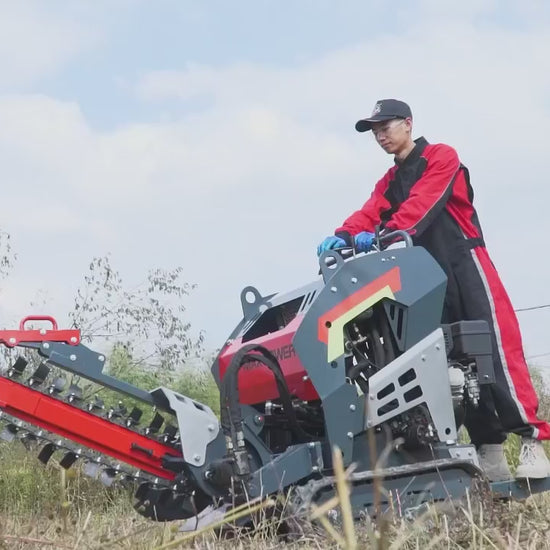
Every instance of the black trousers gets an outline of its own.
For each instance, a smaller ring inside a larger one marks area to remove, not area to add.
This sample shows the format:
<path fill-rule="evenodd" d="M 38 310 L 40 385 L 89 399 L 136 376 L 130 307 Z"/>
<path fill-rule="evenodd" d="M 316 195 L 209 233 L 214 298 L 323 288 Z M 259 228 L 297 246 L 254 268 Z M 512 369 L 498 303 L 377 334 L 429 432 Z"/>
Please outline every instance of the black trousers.
<path fill-rule="evenodd" d="M 448 283 L 442 322 L 447 323 L 463 320 L 484 320 L 488 322 L 492 335 L 493 361 L 497 384 L 481 386 L 480 404 L 477 408 L 470 406 L 466 413 L 465 424 L 473 443 L 477 446 L 486 443 L 502 443 L 509 432 L 541 439 L 550 439 L 550 424 L 537 418 L 538 400 L 524 356 L 519 326 L 513 307 L 496 270 L 484 246 L 460 246 L 452 250 L 448 249 L 443 257 L 436 258 L 447 274 Z"/>

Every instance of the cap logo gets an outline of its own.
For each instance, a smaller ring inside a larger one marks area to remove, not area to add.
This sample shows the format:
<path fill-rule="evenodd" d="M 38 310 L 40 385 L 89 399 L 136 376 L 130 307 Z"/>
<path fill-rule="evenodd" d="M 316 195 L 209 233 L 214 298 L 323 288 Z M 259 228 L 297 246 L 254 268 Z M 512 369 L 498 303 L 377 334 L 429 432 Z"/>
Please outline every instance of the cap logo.
<path fill-rule="evenodd" d="M 380 102 L 377 102 L 372 112 L 372 115 L 370 116 L 374 116 L 380 113 L 382 106 Z"/>

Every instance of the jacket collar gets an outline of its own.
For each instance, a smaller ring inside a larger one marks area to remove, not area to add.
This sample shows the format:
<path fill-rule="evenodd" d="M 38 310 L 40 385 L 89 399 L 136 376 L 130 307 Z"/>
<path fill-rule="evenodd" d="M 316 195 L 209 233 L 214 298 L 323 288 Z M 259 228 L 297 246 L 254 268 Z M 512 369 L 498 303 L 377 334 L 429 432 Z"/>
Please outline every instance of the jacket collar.
<path fill-rule="evenodd" d="M 428 143 L 424 137 L 420 137 L 414 140 L 415 146 L 405 159 L 403 161 L 399 161 L 395 158 L 395 164 L 399 167 L 403 167 L 413 163 L 419 159 Z"/>

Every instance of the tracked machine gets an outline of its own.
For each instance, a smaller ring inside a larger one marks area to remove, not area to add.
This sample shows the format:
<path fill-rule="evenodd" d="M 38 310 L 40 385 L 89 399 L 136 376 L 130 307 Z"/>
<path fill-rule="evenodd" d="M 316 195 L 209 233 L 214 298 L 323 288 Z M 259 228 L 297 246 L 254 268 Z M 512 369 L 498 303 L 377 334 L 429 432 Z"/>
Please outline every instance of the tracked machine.
<path fill-rule="evenodd" d="M 243 318 L 225 342 L 213 364 L 212 373 L 220 389 L 221 419 L 207 406 L 162 386 L 148 392 L 105 374 L 106 357 L 81 344 L 79 330 L 59 330 L 53 317 L 27 317 L 17 330 L 0 330 L 0 343 L 10 348 L 21 348 L 26 352 L 1 370 L 0 401 L 3 440 L 18 440 L 37 449 L 43 463 L 55 454 L 66 469 L 81 461 L 85 472 L 109 484 L 117 481 L 136 483 L 136 510 L 143 515 L 158 521 L 185 519 L 190 530 L 214 521 L 240 502 L 288 492 L 295 515 L 331 499 L 335 490 L 333 448 L 339 448 L 345 466 L 354 465 L 348 477 L 351 488 L 351 504 L 355 514 L 391 511 L 406 514 L 424 503 L 459 499 L 482 486 L 501 497 L 521 497 L 550 489 L 550 477 L 525 484 L 513 480 L 489 484 L 479 467 L 474 447 L 460 442 L 457 433 L 468 407 L 477 407 L 481 385 L 494 384 L 490 331 L 485 321 L 470 320 L 442 326 L 441 321 L 447 277 L 424 248 L 413 246 L 408 233 L 396 232 L 378 238 L 375 250 L 369 254 L 329 251 L 320 256 L 320 277 L 312 283 L 288 293 L 262 296 L 255 287 L 246 287 L 241 294 Z M 144 426 L 141 407 L 106 407 L 100 400 L 84 401 L 81 389 L 53 371 L 78 375 L 154 410 Z M 38 320 L 49 322 L 48 329 L 32 329 L 28 323 Z M 405 246 L 385 248 L 385 244 L 403 239 Z"/>

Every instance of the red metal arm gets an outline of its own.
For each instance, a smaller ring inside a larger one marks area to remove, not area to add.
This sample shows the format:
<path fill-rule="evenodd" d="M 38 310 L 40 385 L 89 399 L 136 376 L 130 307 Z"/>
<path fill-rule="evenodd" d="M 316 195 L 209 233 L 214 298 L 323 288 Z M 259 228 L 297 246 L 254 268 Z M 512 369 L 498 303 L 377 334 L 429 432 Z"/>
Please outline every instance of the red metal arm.
<path fill-rule="evenodd" d="M 59 435 L 84 446 L 95 450 L 161 478 L 172 480 L 176 475 L 172 472 L 162 468 L 161 460 L 164 455 L 182 456 L 181 452 L 102 418 L 41 393 L 7 378 L 0 378 L 0 408 L 10 415 Z"/>

